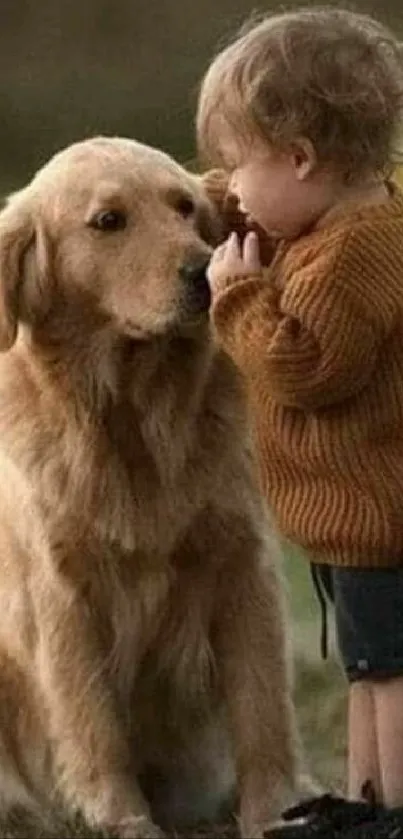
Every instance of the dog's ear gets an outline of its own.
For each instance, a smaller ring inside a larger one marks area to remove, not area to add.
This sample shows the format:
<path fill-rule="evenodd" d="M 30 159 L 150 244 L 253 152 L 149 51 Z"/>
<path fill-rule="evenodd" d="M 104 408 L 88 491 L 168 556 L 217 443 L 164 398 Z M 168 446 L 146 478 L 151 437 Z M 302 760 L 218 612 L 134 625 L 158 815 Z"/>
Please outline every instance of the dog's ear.
<path fill-rule="evenodd" d="M 229 175 L 222 170 L 214 169 L 197 176 L 199 182 L 209 203 L 210 211 L 209 217 L 210 225 L 214 222 L 211 235 L 203 238 L 214 246 L 224 241 L 232 231 L 236 231 L 242 240 L 246 232 L 246 222 L 245 215 L 240 211 L 238 199 L 228 191 Z M 210 214 L 213 209 L 213 220 Z"/>
<path fill-rule="evenodd" d="M 0 351 L 5 351 L 11 348 L 17 338 L 18 324 L 21 319 L 30 322 L 37 312 L 41 302 L 46 284 L 45 279 L 47 272 L 47 250 L 44 233 L 39 224 L 35 223 L 31 203 L 25 193 L 22 191 L 12 196 L 8 203 L 0 213 Z"/>
<path fill-rule="evenodd" d="M 203 187 L 208 197 L 220 214 L 224 213 L 226 200 L 228 193 L 230 176 L 223 170 L 217 169 L 213 169 L 205 172 L 197 177 Z"/>
<path fill-rule="evenodd" d="M 236 232 L 242 242 L 250 228 L 246 215 L 240 208 L 240 203 L 238 197 L 229 190 L 230 175 L 223 170 L 215 169 L 206 172 L 199 177 L 201 183 L 209 199 L 212 203 L 219 215 L 222 227 L 222 238 L 226 239 L 231 232 Z"/>
<path fill-rule="evenodd" d="M 259 242 L 261 266 L 269 266 L 275 253 L 276 244 L 257 222 L 249 220 L 246 214 L 241 210 L 239 200 L 236 195 L 229 191 L 229 174 L 221 170 L 214 169 L 209 171 L 198 177 L 209 199 L 213 204 L 218 212 L 221 222 L 221 240 L 227 239 L 231 232 L 236 232 L 241 242 L 243 241 L 248 232 L 253 231 L 257 234 Z"/>

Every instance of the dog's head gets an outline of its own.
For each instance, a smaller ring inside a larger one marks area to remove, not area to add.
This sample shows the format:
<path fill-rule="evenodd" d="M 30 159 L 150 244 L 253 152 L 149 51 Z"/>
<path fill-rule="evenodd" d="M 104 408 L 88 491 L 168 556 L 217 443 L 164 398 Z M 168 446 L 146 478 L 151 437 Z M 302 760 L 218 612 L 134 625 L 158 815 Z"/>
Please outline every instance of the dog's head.
<path fill-rule="evenodd" d="M 0 215 L 0 348 L 4 350 L 13 345 L 20 322 L 40 331 L 51 319 L 55 309 L 74 301 L 92 309 L 113 330 L 120 334 L 144 341 L 194 322 L 208 311 L 210 299 L 205 269 L 219 232 L 217 220 L 199 179 L 188 173 L 165 154 L 130 140 L 114 138 L 94 138 L 74 145 L 56 155 L 35 177 L 27 187 L 11 197 Z"/>

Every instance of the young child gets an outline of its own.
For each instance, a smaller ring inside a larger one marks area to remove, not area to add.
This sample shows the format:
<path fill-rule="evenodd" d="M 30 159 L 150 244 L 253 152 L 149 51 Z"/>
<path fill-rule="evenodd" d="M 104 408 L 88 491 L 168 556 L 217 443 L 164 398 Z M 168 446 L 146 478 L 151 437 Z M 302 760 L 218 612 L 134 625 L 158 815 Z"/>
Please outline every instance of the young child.
<path fill-rule="evenodd" d="M 339 648 L 349 682 L 348 798 L 361 799 L 363 786 L 372 786 L 385 818 L 399 818 L 402 831 L 403 781 L 403 196 L 388 178 L 393 169 L 393 152 L 403 112 L 403 51 L 390 31 L 369 17 L 334 8 L 312 8 L 271 16 L 244 32 L 215 58 L 202 82 L 197 119 L 198 140 L 204 160 L 222 166 L 244 212 L 265 231 L 275 245 L 271 265 L 262 269 L 257 236 L 250 232 L 241 244 L 235 233 L 214 253 L 208 273 L 212 294 L 211 316 L 217 339 L 244 375 L 258 452 L 262 488 L 282 533 L 309 553 L 318 585 L 320 580 L 334 600 Z M 340 801 L 325 796 L 326 807 L 312 803 L 313 819 L 283 835 L 327 837 L 351 834 L 329 829 L 333 812 L 340 814 Z M 372 834 L 369 822 L 354 829 L 350 836 L 398 836 L 380 832 L 379 818 Z M 364 816 L 371 821 L 369 804 Z"/>

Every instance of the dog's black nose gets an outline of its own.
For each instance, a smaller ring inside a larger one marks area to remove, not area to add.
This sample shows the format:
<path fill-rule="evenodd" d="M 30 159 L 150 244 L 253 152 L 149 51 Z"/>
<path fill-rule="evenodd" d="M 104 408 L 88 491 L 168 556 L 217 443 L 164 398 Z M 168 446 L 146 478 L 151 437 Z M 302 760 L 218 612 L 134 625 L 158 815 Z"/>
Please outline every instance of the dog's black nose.
<path fill-rule="evenodd" d="M 185 282 L 192 285 L 199 285 L 207 282 L 206 271 L 210 260 L 204 260 L 199 262 L 190 262 L 183 265 L 180 269 L 180 275 Z"/>
<path fill-rule="evenodd" d="M 210 288 L 207 279 L 206 272 L 209 262 L 208 258 L 201 261 L 195 261 L 184 264 L 180 269 L 179 273 L 184 283 L 187 305 L 192 311 L 199 312 L 204 311 L 209 309 L 211 300 Z"/>

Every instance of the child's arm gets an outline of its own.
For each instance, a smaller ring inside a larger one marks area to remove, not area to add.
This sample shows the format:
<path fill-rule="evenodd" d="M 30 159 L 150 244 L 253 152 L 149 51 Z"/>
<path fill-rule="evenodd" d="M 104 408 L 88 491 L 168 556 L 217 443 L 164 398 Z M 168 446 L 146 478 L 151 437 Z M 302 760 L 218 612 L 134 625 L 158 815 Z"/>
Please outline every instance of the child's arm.
<path fill-rule="evenodd" d="M 304 409 L 316 409 L 342 400 L 358 392 L 368 381 L 378 357 L 379 346 L 392 322 L 394 310 L 383 293 L 380 278 L 385 275 L 386 255 L 379 250 L 374 253 L 370 239 L 357 249 L 353 233 L 344 238 L 338 253 L 325 251 L 292 275 L 281 292 L 275 289 L 273 274 L 275 267 L 253 277 L 228 279 L 228 285 L 214 300 L 212 317 L 219 342 L 245 375 L 261 382 L 279 403 Z"/>

